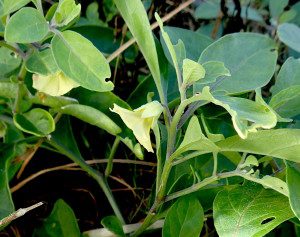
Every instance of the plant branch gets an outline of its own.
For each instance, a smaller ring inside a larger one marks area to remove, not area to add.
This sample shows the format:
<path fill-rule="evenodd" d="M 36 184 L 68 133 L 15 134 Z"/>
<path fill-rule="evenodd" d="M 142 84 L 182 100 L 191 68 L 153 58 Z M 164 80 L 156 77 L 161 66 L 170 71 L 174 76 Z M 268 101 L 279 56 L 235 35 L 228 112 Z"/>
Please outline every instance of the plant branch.
<path fill-rule="evenodd" d="M 108 158 L 108 162 L 105 170 L 105 177 L 107 177 L 111 174 L 113 167 L 113 159 L 117 150 L 118 147 L 120 143 L 120 139 L 117 135 L 116 137 L 112 147 Z"/>

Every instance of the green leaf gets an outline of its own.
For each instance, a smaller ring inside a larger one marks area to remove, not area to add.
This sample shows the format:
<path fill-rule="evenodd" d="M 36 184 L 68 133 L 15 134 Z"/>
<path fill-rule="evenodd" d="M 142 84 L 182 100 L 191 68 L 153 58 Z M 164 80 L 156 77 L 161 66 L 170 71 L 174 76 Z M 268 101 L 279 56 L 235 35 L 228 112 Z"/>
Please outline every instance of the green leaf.
<path fill-rule="evenodd" d="M 6 42 L 23 43 L 31 43 L 40 41 L 45 38 L 49 31 L 49 27 L 47 22 L 41 13 L 36 9 L 28 7 L 24 7 L 13 15 L 8 22 L 6 26 L 5 31 L 4 37 Z"/>
<path fill-rule="evenodd" d="M 300 73 L 300 59 L 295 59 L 291 57 L 285 61 L 280 70 L 278 74 L 276 79 L 275 84 L 271 89 L 272 94 L 275 95 L 281 91 L 286 89 L 292 86 L 300 85 L 300 79 L 299 81 Z"/>
<path fill-rule="evenodd" d="M 300 177 L 300 168 L 299 164 L 291 162 L 286 162 L 286 170 L 287 168 L 286 175 L 286 179 L 289 191 L 289 200 L 291 208 L 298 219 L 300 219 L 300 201 L 299 203 L 300 197 L 300 191 L 299 187 Z"/>
<path fill-rule="evenodd" d="M 42 93 L 43 92 L 39 92 L 34 96 L 29 98 L 29 100 L 31 103 L 38 104 L 46 106 L 55 108 L 64 106 L 70 104 L 78 104 L 78 101 L 75 99 L 70 97 L 60 96 L 52 96 Z"/>
<path fill-rule="evenodd" d="M 1 47 L 0 50 L 0 76 L 5 76 L 20 66 L 21 62 L 21 58 L 17 56 L 14 52 L 4 47 Z"/>
<path fill-rule="evenodd" d="M 113 29 L 108 27 L 90 26 L 78 26 L 80 27 L 76 27 L 72 28 L 72 30 L 80 34 L 92 42 L 95 46 L 100 51 L 105 55 L 109 55 L 111 54 L 120 47 L 122 41 L 121 37 L 116 37 L 115 33 Z M 136 45 L 134 45 L 125 50 L 124 55 L 126 61 L 134 62 L 134 60 L 136 57 L 138 53 L 138 49 L 137 49 Z M 126 41 L 130 39 L 127 35 L 124 37 L 124 41 Z"/>
<path fill-rule="evenodd" d="M 58 27 L 62 27 L 67 25 L 80 14 L 81 9 L 81 5 L 79 3 L 77 6 L 74 0 L 59 0 L 59 3 L 56 10 L 51 22 L 51 25 L 53 25 Z"/>
<path fill-rule="evenodd" d="M 299 114 L 300 111 L 299 106 L 299 101 L 300 79 L 299 81 L 300 73 L 300 60 L 289 57 L 282 66 L 280 70 L 276 79 L 275 84 L 271 89 L 272 95 L 270 102 L 270 106 L 283 117 L 292 117 Z"/>
<path fill-rule="evenodd" d="M 109 65 L 104 57 L 91 42 L 79 34 L 75 32 L 71 31 L 65 31 L 54 36 L 52 40 L 52 49 L 53 55 L 58 66 L 62 70 L 65 75 L 76 82 L 81 86 L 91 90 L 100 91 L 109 91 L 113 89 L 113 82 L 106 82 L 105 79 L 110 77 L 111 75 L 110 69 Z"/>
<path fill-rule="evenodd" d="M 121 128 L 109 117 L 100 111 L 92 107 L 84 105 L 76 104 L 71 104 L 60 108 L 58 111 L 63 114 L 67 114 L 75 117 L 90 124 L 94 125 L 104 130 L 113 135 L 115 135 L 121 132 Z"/>
<path fill-rule="evenodd" d="M 205 77 L 201 80 L 196 83 L 205 84 L 215 82 L 217 79 L 218 78 L 222 76 L 231 76 L 230 72 L 225 66 L 223 62 L 215 61 L 209 61 L 201 65 L 204 67 L 205 71 Z"/>
<path fill-rule="evenodd" d="M 224 76 L 218 78 L 216 82 L 209 84 L 213 91 L 222 90 L 230 94 L 233 94 L 245 92 L 259 88 L 267 84 L 273 76 L 275 69 L 277 57 L 277 51 L 275 50 L 276 46 L 272 40 L 266 36 L 260 34 L 250 33 L 236 33 L 234 34 L 226 35 L 207 47 L 201 54 L 199 61 L 202 65 L 206 62 L 213 61 L 218 61 L 223 62 L 226 68 L 230 71 L 231 75 L 230 77 Z M 200 91 L 202 87 L 199 88 L 195 87 L 195 91 Z"/>
<path fill-rule="evenodd" d="M 36 229 L 33 236 L 38 237 L 70 237 L 68 236 L 77 237 L 81 237 L 81 234 L 78 226 L 76 217 L 73 211 L 69 205 L 61 199 L 59 199 L 55 204 L 53 209 L 51 213 L 46 219 L 43 223 L 42 227 Z"/>
<path fill-rule="evenodd" d="M 167 48 L 172 60 L 172 63 L 175 69 L 177 78 L 181 78 L 181 74 L 179 64 L 179 58 L 177 58 L 177 55 L 174 46 L 171 41 L 170 37 L 169 36 L 165 31 L 163 27 L 163 23 L 158 14 L 156 13 L 155 12 L 155 17 L 159 25 L 161 33 L 161 35 Z M 180 48 L 180 43 L 181 45 L 182 45 L 183 44 L 179 42 L 181 41 L 178 41 L 178 48 Z"/>
<path fill-rule="evenodd" d="M 264 101 L 260 99 L 258 95 L 256 95 L 256 102 L 243 98 L 237 97 L 233 97 L 226 95 L 223 92 L 211 94 L 208 87 L 204 87 L 203 91 L 201 93 L 201 99 L 209 101 L 217 105 L 221 106 L 228 111 L 232 118 L 233 125 L 235 129 L 241 138 L 246 138 L 249 132 L 255 132 L 259 128 L 263 128 L 268 129 L 272 128 L 276 125 L 277 121 L 277 117 L 273 110 L 268 107 L 264 102 Z M 251 125 L 248 123 L 251 122 Z"/>
<path fill-rule="evenodd" d="M 55 123 L 50 113 L 45 110 L 39 108 L 35 108 L 31 110 L 30 111 L 23 114 L 15 114 L 13 118 L 15 126 L 21 130 L 27 133 L 29 133 L 38 136 L 45 136 L 49 134 L 55 130 Z"/>
<path fill-rule="evenodd" d="M 0 209 L 0 220 L 6 217 L 11 214 L 15 210 L 9 186 L 9 182 L 8 175 L 7 171 L 12 158 L 14 157 L 14 147 L 12 146 L 4 146 L 3 143 L 0 147 L 1 154 L 0 165 L 0 204 L 1 202 Z"/>
<path fill-rule="evenodd" d="M 49 48 L 42 51 L 35 51 L 26 61 L 26 69 L 30 72 L 43 75 L 45 76 L 56 73 L 59 69 L 56 63 L 51 50 Z"/>
<path fill-rule="evenodd" d="M 121 237 L 125 236 L 123 229 L 122 224 L 119 219 L 115 216 L 106 216 L 108 217 L 104 217 L 101 221 L 101 224 L 107 229 L 118 236 L 122 236 Z"/>
<path fill-rule="evenodd" d="M 10 13 L 15 11 L 26 5 L 26 4 L 30 2 L 30 0 L 4 0 L 0 1 L 0 17 L 7 15 Z"/>
<path fill-rule="evenodd" d="M 286 23 L 279 25 L 277 32 L 278 36 L 280 40 L 281 41 L 289 47 L 297 51 L 298 52 L 300 52 L 300 48 L 299 44 L 300 38 L 300 28 L 296 25 L 292 23 Z"/>
<path fill-rule="evenodd" d="M 184 138 L 179 147 L 173 154 L 172 157 L 176 157 L 183 153 L 184 152 L 194 150 L 201 150 L 213 152 L 217 152 L 219 149 L 212 141 L 205 137 L 203 133 L 202 132 L 197 116 L 193 116 L 190 121 L 187 128 Z"/>
<path fill-rule="evenodd" d="M 185 50 L 186 50 L 186 57 L 194 61 L 197 61 L 203 50 L 213 42 L 210 38 L 200 33 L 185 29 L 175 27 L 165 26 L 164 27 L 165 32 L 169 35 L 169 36 L 173 45 L 177 44 L 179 40 L 183 42 Z M 162 44 L 165 54 L 169 61 L 171 63 L 171 59 L 168 53 L 168 51 L 165 44 Z"/>
<path fill-rule="evenodd" d="M 298 86 L 294 86 L 288 87 L 288 88 L 281 91 L 272 97 L 269 103 L 269 104 L 280 116 L 285 117 L 293 117 L 299 114 L 300 114 L 300 85 L 296 85 Z"/>
<path fill-rule="evenodd" d="M 163 232 L 163 237 L 198 237 L 202 229 L 204 220 L 204 213 L 201 205 L 199 201 L 195 197 L 187 196 L 179 199 L 174 203 L 167 213 L 165 221 L 162 232 Z"/>
<path fill-rule="evenodd" d="M 187 85 L 190 85 L 199 80 L 204 78 L 206 73 L 205 68 L 201 65 L 200 64 L 189 59 L 184 59 L 183 62 L 183 83 Z"/>
<path fill-rule="evenodd" d="M 270 13 L 272 18 L 276 19 L 280 18 L 279 17 L 283 12 L 285 7 L 287 6 L 289 1 L 287 0 L 271 0 L 273 1 L 269 1 L 269 7 Z"/>
<path fill-rule="evenodd" d="M 226 139 L 215 144 L 220 147 L 221 151 L 236 151 L 257 154 L 265 155 L 278 158 L 292 161 L 296 162 L 300 162 L 300 159 L 298 155 L 300 151 L 300 129 L 278 129 L 274 130 L 263 130 L 252 133 L 249 133 L 247 139 L 242 139 L 238 136 L 233 136 Z"/>
<path fill-rule="evenodd" d="M 270 189 L 265 189 L 260 185 L 251 183 L 250 184 L 219 192 L 214 201 L 213 210 L 214 222 L 217 232 L 220 237 L 242 236 L 257 237 L 263 236 L 283 222 L 293 217 L 294 216 L 290 208 L 286 197 Z"/>

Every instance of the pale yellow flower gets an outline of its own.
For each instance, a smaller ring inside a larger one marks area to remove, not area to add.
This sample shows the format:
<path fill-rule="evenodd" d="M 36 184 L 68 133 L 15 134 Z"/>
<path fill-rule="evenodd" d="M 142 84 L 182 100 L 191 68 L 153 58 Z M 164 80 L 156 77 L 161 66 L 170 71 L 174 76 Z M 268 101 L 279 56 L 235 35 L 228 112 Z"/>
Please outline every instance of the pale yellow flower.
<path fill-rule="evenodd" d="M 154 127 L 157 123 L 159 117 L 163 110 L 162 105 L 157 101 L 153 101 L 142 106 L 132 111 L 123 108 L 115 104 L 111 111 L 117 113 L 121 118 L 128 128 L 132 130 L 136 138 L 141 145 L 149 152 L 153 152 L 153 149 L 151 145 L 150 134 L 150 129 Z"/>

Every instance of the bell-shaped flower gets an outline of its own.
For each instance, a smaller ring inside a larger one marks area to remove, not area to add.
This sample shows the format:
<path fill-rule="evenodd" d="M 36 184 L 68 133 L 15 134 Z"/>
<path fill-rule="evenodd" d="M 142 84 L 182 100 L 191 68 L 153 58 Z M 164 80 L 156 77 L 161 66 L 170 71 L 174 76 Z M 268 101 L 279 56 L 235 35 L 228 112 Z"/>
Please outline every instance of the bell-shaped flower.
<path fill-rule="evenodd" d="M 153 101 L 146 104 L 132 111 L 123 108 L 115 104 L 111 111 L 117 113 L 121 118 L 128 128 L 130 128 L 138 141 L 148 152 L 153 152 L 153 149 L 151 145 L 150 134 L 150 129 L 154 127 L 157 123 L 159 117 L 163 110 L 162 105 L 157 101 Z"/>

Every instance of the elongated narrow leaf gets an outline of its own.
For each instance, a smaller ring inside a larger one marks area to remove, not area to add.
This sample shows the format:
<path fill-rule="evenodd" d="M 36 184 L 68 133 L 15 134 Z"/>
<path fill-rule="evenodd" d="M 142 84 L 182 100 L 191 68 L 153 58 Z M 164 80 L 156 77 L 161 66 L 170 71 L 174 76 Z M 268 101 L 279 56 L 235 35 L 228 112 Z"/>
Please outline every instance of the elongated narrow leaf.
<path fill-rule="evenodd" d="M 274 130 L 263 130 L 252 133 L 249 133 L 247 139 L 242 139 L 238 136 L 230 137 L 222 141 L 215 143 L 223 151 L 235 151 L 266 155 L 274 157 L 288 160 L 296 162 L 300 162 L 300 158 L 298 154 L 300 153 L 300 129 L 278 129 Z"/>
<path fill-rule="evenodd" d="M 130 31 L 136 40 L 143 55 L 148 65 L 159 91 L 160 91 L 161 85 L 160 72 L 157 54 L 155 44 L 149 22 L 147 14 L 143 5 L 140 0 L 113 0 L 116 5 L 127 25 Z"/>
<path fill-rule="evenodd" d="M 112 120 L 106 115 L 100 111 L 92 107 L 84 105 L 75 104 L 71 104 L 60 108 L 59 111 L 60 113 L 71 115 L 88 123 L 96 126 L 102 129 L 103 129 L 113 135 L 115 135 L 121 132 L 121 128 Z"/>
<path fill-rule="evenodd" d="M 48 34 L 49 28 L 48 24 L 42 14 L 36 9 L 28 7 L 25 7 L 20 10 L 11 17 L 6 27 L 4 36 L 5 40 L 9 42 L 20 43 L 31 43 L 35 42 L 40 41 Z"/>
<path fill-rule="evenodd" d="M 77 222 L 76 216 L 70 206 L 61 199 L 59 199 L 55 204 L 53 209 L 51 213 L 46 219 L 41 227 L 36 230 L 34 234 L 35 237 L 71 237 L 69 236 L 76 237 L 80 237 L 81 235 Z"/>
<path fill-rule="evenodd" d="M 0 204 L 1 202 L 0 209 L 0 220 L 6 217 L 11 214 L 14 210 L 14 206 L 10 191 L 9 184 L 7 169 L 8 170 L 9 163 L 14 156 L 14 149 L 12 146 L 10 147 L 2 145 L 0 149 L 1 153 L 0 166 Z M 0 230 L 1 228 L 3 226 L 0 226 Z"/>
<path fill-rule="evenodd" d="M 300 168 L 299 164 L 292 162 L 287 162 L 286 165 L 287 168 L 286 179 L 289 191 L 289 199 L 291 207 L 294 213 L 299 220 L 300 218 L 300 201 L 299 203 L 300 197 L 300 191 L 299 187 L 300 183 Z"/>
<path fill-rule="evenodd" d="M 105 79 L 111 77 L 110 69 L 109 65 L 104 57 L 91 42 L 79 34 L 75 32 L 71 31 L 65 31 L 57 35 L 55 35 L 52 40 L 52 51 L 56 62 L 58 66 L 63 72 L 66 76 L 78 83 L 81 86 L 86 88 L 90 90 L 99 91 L 109 91 L 113 89 L 113 83 L 105 81 Z"/>
<path fill-rule="evenodd" d="M 204 216 L 203 210 L 201 205 L 197 198 L 186 196 L 188 197 L 183 197 L 177 200 L 172 206 L 168 212 L 165 221 L 163 228 L 163 237 L 199 237 L 200 233 L 203 226 Z"/>
<path fill-rule="evenodd" d="M 199 61 L 202 64 L 209 61 L 218 61 L 223 62 L 226 68 L 230 71 L 231 75 L 230 77 L 227 76 L 219 77 L 215 83 L 210 84 L 210 86 L 213 91 L 222 90 L 230 94 L 234 94 L 257 89 L 267 84 L 270 80 L 275 70 L 277 55 L 276 46 L 271 39 L 263 35 L 252 33 L 236 33 L 234 34 L 226 35 L 207 47 L 200 56 Z M 203 87 L 198 88 L 194 88 L 198 93 Z"/>
<path fill-rule="evenodd" d="M 217 93 L 211 94 L 208 87 L 205 87 L 200 95 L 204 98 L 202 99 L 209 101 L 226 109 L 232 117 L 233 126 L 241 138 L 246 138 L 249 132 L 255 132 L 259 128 L 263 128 L 268 129 L 272 128 L 276 125 L 277 121 L 277 117 L 275 113 L 261 100 L 260 100 L 258 94 L 255 102 L 250 100 L 238 97 L 233 97 L 226 95 L 223 93 Z M 251 125 L 248 124 L 251 123 Z"/>
<path fill-rule="evenodd" d="M 260 185 L 252 183 L 244 186 L 240 186 L 232 189 L 219 192 L 214 201 L 213 210 L 214 223 L 219 236 L 222 237 L 242 236 L 253 237 L 258 237 L 263 236 L 283 222 L 293 217 L 294 215 L 289 206 L 288 198 L 270 189 L 265 189 Z"/>
<path fill-rule="evenodd" d="M 299 52 L 300 52 L 300 47 L 299 43 L 300 39 L 300 29 L 296 24 L 290 23 L 285 23 L 278 26 L 278 35 L 279 39 L 289 47 Z"/>

